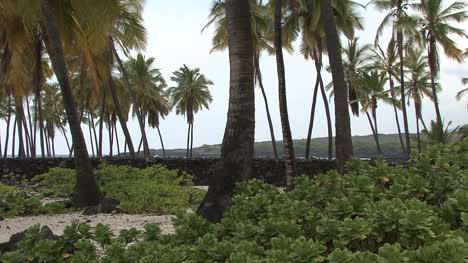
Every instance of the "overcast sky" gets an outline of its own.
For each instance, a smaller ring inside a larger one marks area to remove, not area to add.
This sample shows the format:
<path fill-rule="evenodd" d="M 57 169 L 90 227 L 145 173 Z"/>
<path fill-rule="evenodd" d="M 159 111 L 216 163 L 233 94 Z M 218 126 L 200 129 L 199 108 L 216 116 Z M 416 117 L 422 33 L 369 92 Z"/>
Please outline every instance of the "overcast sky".
<path fill-rule="evenodd" d="M 228 104 L 229 76 L 229 67 L 228 52 L 209 54 L 213 32 L 213 27 L 200 33 L 207 21 L 211 4 L 211 0 L 173 0 L 169 1 L 155 0 L 146 0 L 144 18 L 148 34 L 148 46 L 144 53 L 146 57 L 156 57 L 155 66 L 160 69 L 171 87 L 175 84 L 169 80 L 172 73 L 185 63 L 190 67 L 199 67 L 202 73 L 215 83 L 209 88 L 214 99 L 209 110 L 204 110 L 195 116 L 194 131 L 194 146 L 221 143 L 224 131 Z M 312 61 L 306 61 L 297 51 L 294 55 L 285 54 L 288 108 L 293 139 L 305 138 L 307 134 L 315 75 L 315 69 Z M 440 95 L 441 110 L 444 120 L 453 122 L 453 127 L 468 123 L 467 101 L 456 101 L 455 94 L 462 88 L 461 77 L 468 77 L 468 64 L 459 64 L 442 57 L 440 80 L 444 88 Z M 268 96 L 276 137 L 278 141 L 282 139 L 278 100 L 278 89 L 275 58 L 264 54 L 261 62 L 264 84 Z M 184 118 L 172 112 L 160 125 L 166 148 L 184 148 L 186 143 L 187 126 Z M 373 43 L 375 32 L 384 15 L 369 7 L 360 13 L 364 18 L 365 31 L 359 33 L 361 43 Z M 264 104 L 261 95 L 260 90 L 256 87 L 256 124 L 255 141 L 270 140 Z M 392 107 L 382 104 L 378 106 L 379 133 L 397 133 Z M 322 101 L 318 99 L 316 121 L 313 137 L 327 137 L 326 119 Z M 371 133 L 367 119 L 351 117 L 352 135 L 367 135 Z M 428 123 L 435 118 L 434 105 L 426 99 L 423 104 L 423 118 Z M 161 148 L 156 131 L 148 128 L 148 132 L 150 148 Z M 138 143 L 140 134 L 137 123 L 134 119 L 130 125 L 131 134 L 134 134 L 134 144 Z M 57 152 L 62 153 L 68 152 L 63 138 L 57 138 Z M 413 104 L 409 108 L 410 132 L 415 132 Z M 468 40 L 457 38 L 457 42 L 462 49 L 468 48 Z M 325 84 L 332 78 L 328 73 L 324 73 Z M 87 140 L 87 126 L 82 127 Z M 361 4 L 366 4 L 369 0 L 358 0 Z M 468 31 L 468 24 L 459 26 Z M 107 153 L 108 141 L 104 140 Z M 331 102 L 332 115 L 335 107 Z M 328 58 L 324 56 L 324 62 L 328 62 Z M 91 153 L 89 145 L 87 150 Z"/>

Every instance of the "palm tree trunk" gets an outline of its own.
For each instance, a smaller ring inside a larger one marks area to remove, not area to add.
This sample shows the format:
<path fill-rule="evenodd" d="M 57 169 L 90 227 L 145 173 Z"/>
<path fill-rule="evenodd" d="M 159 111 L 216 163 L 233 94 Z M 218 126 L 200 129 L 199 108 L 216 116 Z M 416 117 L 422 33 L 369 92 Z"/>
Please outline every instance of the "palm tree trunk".
<path fill-rule="evenodd" d="M 398 31 L 397 34 L 398 50 L 400 62 L 400 81 L 401 85 L 400 89 L 401 89 L 400 93 L 401 93 L 402 108 L 404 124 L 405 135 L 406 143 L 406 153 L 408 157 L 411 152 L 411 146 L 409 130 L 407 112 L 405 100 L 405 95 L 404 74 L 404 61 L 403 48 L 404 50 L 403 43 L 403 35 L 401 31 Z"/>
<path fill-rule="evenodd" d="M 63 126 L 60 127 L 60 128 L 63 135 L 65 139 L 67 147 L 69 151 L 70 153 L 71 151 L 71 149 L 68 138 L 66 134 L 66 132 Z"/>
<path fill-rule="evenodd" d="M 29 141 L 31 157 L 35 158 L 36 156 L 36 146 L 34 140 L 34 132 L 32 123 L 31 114 L 30 108 L 29 99 L 26 100 L 27 110 L 28 115 L 29 131 L 30 131 L 28 137 L 29 137 Z M 25 123 L 25 128 L 27 131 L 27 126 Z"/>
<path fill-rule="evenodd" d="M 143 138 L 141 138 L 140 141 L 137 152 L 137 156 L 139 156 L 142 144 L 143 144 Z"/>
<path fill-rule="evenodd" d="M 12 144 L 12 149 L 11 154 L 12 158 L 15 158 L 15 150 L 16 134 L 17 121 L 17 117 L 15 114 L 15 117 L 13 125 L 13 129 Z"/>
<path fill-rule="evenodd" d="M 291 132 L 289 121 L 287 104 L 286 91 L 285 69 L 282 49 L 282 45 L 281 8 L 281 0 L 275 0 L 274 5 L 274 44 L 276 52 L 277 72 L 278 76 L 279 98 L 280 114 L 282 126 L 284 150 L 285 150 L 286 183 L 287 189 L 292 189 L 294 178 L 296 174 L 295 158 L 294 149 Z"/>
<path fill-rule="evenodd" d="M 112 157 L 113 155 L 113 129 L 112 124 L 110 118 L 110 113 L 108 116 L 108 127 L 109 143 L 109 156 Z"/>
<path fill-rule="evenodd" d="M 342 64 L 340 40 L 337 31 L 332 8 L 329 0 L 320 0 L 321 11 L 324 27 L 326 41 L 330 66 L 332 70 L 333 84 L 334 88 L 335 116 L 335 120 L 336 140 L 335 138 L 336 163 L 337 167 L 340 172 L 344 172 L 346 162 L 351 160 L 353 153 L 353 147 L 352 143 L 350 121 L 348 105 L 348 88 L 345 81 L 345 77 Z"/>
<path fill-rule="evenodd" d="M 11 114 L 11 94 L 9 94 L 8 97 L 8 116 L 7 121 L 6 134 L 4 150 L 4 155 L 3 153 L 4 158 L 7 158 L 8 149 L 9 139 L 10 130 Z"/>
<path fill-rule="evenodd" d="M 55 154 L 55 147 L 54 138 L 56 137 L 51 137 L 52 150 L 53 156 L 53 157 L 57 156 Z"/>
<path fill-rule="evenodd" d="M 228 40 L 230 64 L 230 94 L 227 121 L 221 151 L 221 158 L 210 181 L 209 189 L 202 203 L 198 209 L 197 214 L 212 222 L 219 222 L 230 205 L 235 183 L 241 180 L 245 180 L 250 177 L 252 159 L 254 154 L 255 108 L 254 73 L 254 55 L 249 0 L 227 0 L 226 5 L 226 12 L 228 23 L 228 32 L 231 37 Z"/>
<path fill-rule="evenodd" d="M 75 206 L 82 207 L 96 205 L 100 203 L 102 196 L 94 176 L 93 171 L 87 150 L 86 145 L 81 129 L 77 112 L 75 108 L 73 96 L 68 77 L 68 72 L 65 60 L 61 41 L 56 20 L 49 4 L 48 0 L 41 0 L 41 12 L 48 39 L 46 45 L 54 70 L 56 76 L 61 88 L 61 91 L 74 146 L 75 156 L 75 164 L 77 175 L 75 188 L 76 194 L 73 201 Z"/>
<path fill-rule="evenodd" d="M 190 147 L 190 159 L 192 159 L 193 153 L 193 132 L 194 134 L 193 129 L 193 123 L 191 123 L 191 135 L 190 135 L 191 137 L 190 142 L 191 140 Z"/>
<path fill-rule="evenodd" d="M 102 157 L 102 152 L 103 136 L 103 132 L 105 113 L 105 107 L 106 103 L 105 102 L 107 94 L 106 90 L 104 90 L 103 95 L 101 107 L 100 117 L 99 132 L 99 145 L 98 149 L 99 149 L 98 153 L 98 157 Z"/>
<path fill-rule="evenodd" d="M 35 120 L 35 129 L 39 122 L 39 132 L 41 148 L 41 155 L 43 159 L 45 156 L 44 141 L 44 137 L 42 123 L 43 120 L 42 115 L 42 103 L 41 94 L 43 78 L 42 59 L 43 48 L 43 44 L 40 37 L 40 33 L 37 33 L 37 42 L 35 46 L 35 67 L 34 69 L 35 73 L 34 77 L 35 99 L 35 114 L 38 116 Z M 36 130 L 34 133 L 34 143 L 36 146 Z"/>
<path fill-rule="evenodd" d="M 28 159 L 31 155 L 31 150 L 32 152 L 31 145 L 32 144 L 31 139 L 29 134 L 28 125 L 27 127 L 26 117 L 23 109 L 22 115 L 23 117 L 22 123 L 24 131 L 25 141 L 24 139 L 25 143 L 26 157 L 28 157 Z"/>
<path fill-rule="evenodd" d="M 135 157 L 135 152 L 133 144 L 130 133 L 129 133 L 127 125 L 125 120 L 127 119 L 124 115 L 122 111 L 120 103 L 112 76 L 110 74 L 109 79 L 109 86 L 111 90 L 111 94 L 114 102 L 117 115 L 121 126 L 129 149 L 130 155 L 131 157 Z"/>
<path fill-rule="evenodd" d="M 333 133 L 332 126 L 330 109 L 328 101 L 326 94 L 326 92 L 321 74 L 322 64 L 323 59 L 322 58 L 322 52 L 320 48 L 320 52 L 318 55 L 319 58 L 319 62 L 317 74 L 319 76 L 320 90 L 322 95 L 322 99 L 323 101 L 327 119 L 328 141 L 328 159 L 331 160 L 333 159 Z"/>
<path fill-rule="evenodd" d="M 266 110 L 268 123 L 271 137 L 272 147 L 275 159 L 278 160 L 278 155 L 276 141 L 272 122 L 269 107 L 267 98 L 265 90 L 263 85 L 263 81 L 262 74 L 260 68 L 260 57 L 259 53 L 255 53 L 255 75 L 258 81 L 259 86 L 261 90 Z"/>
<path fill-rule="evenodd" d="M 436 84 L 435 79 L 438 74 L 436 66 L 436 41 L 434 37 L 431 37 L 430 41 L 429 39 L 428 56 L 429 66 L 431 74 L 431 86 L 436 115 L 437 127 L 439 130 L 440 137 L 439 140 L 440 143 L 446 143 L 443 134 L 444 136 L 444 129 L 441 115 L 440 111 Z"/>
<path fill-rule="evenodd" d="M 420 120 L 423 125 L 423 128 L 427 131 L 428 131 L 427 127 L 422 117 L 423 116 L 420 116 Z"/>
<path fill-rule="evenodd" d="M 377 141 L 378 149 L 378 153 L 379 155 L 383 155 L 383 151 L 381 146 L 380 143 L 378 130 L 378 126 L 376 110 L 377 107 L 378 106 L 372 108 L 372 115 L 374 122 L 375 132 L 375 136 Z M 375 104 L 376 106 L 376 101 L 374 98 Z"/>
<path fill-rule="evenodd" d="M 417 105 L 418 104 L 414 103 L 415 104 L 415 108 L 416 124 L 417 137 L 418 153 L 421 153 L 421 143 L 420 132 L 419 121 L 419 117 Z"/>
<path fill-rule="evenodd" d="M 165 148 L 164 145 L 162 137 L 159 126 L 160 125 L 156 126 L 159 136 L 162 148 L 163 153 L 163 157 L 166 158 Z"/>
<path fill-rule="evenodd" d="M 93 137 L 90 137 L 90 138 L 92 141 L 94 137 L 94 141 L 96 148 L 96 152 L 102 151 L 100 146 L 98 144 L 98 140 L 96 132 L 95 121 L 93 114 L 90 114 L 90 118 L 91 128 L 93 133 Z"/>
<path fill-rule="evenodd" d="M 131 88 L 127 72 L 115 48 L 115 47 L 114 43 L 111 37 L 110 39 L 110 45 L 112 49 L 112 51 L 118 63 L 121 72 L 123 76 L 124 82 L 126 87 L 129 92 L 134 107 L 136 107 L 136 102 L 137 102 L 135 94 L 132 88 Z M 142 113 L 141 115 L 140 109 L 136 108 L 136 110 L 135 110 L 139 124 L 143 140 L 143 145 L 144 155 L 145 157 L 149 157 L 150 153 L 145 129 L 144 127 Z"/>
<path fill-rule="evenodd" d="M 318 93 L 319 83 L 319 75 L 317 74 L 315 86 L 313 96 L 312 106 L 311 110 L 310 119 L 309 123 L 308 134 L 306 142 L 305 159 L 309 159 L 310 149 L 311 140 L 313 127 L 314 126 L 315 116 L 316 105 Z"/>
<path fill-rule="evenodd" d="M 26 157 L 25 152 L 23 134 L 23 120 L 24 116 L 22 115 L 23 111 L 23 109 L 22 100 L 19 100 L 15 99 L 16 107 L 17 122 L 18 136 L 18 147 L 19 145 L 18 152 L 18 157 L 20 158 L 24 158 Z"/>
<path fill-rule="evenodd" d="M 390 90 L 392 101 L 393 99 L 392 103 L 394 111 L 395 119 L 397 126 L 398 133 L 399 137 L 399 139 L 402 149 L 403 154 L 406 154 L 406 150 L 403 139 L 401 131 L 396 103 L 396 96 L 394 90 L 394 85 L 393 78 L 391 73 L 389 73 Z"/>
<path fill-rule="evenodd" d="M 117 129 L 116 123 L 113 123 L 114 131 L 115 131 L 114 133 L 116 142 L 117 150 L 117 156 L 120 156 L 120 148 Z"/>
<path fill-rule="evenodd" d="M 186 158 L 189 158 L 189 154 L 190 140 L 190 132 L 191 126 L 189 122 L 188 126 L 187 139 L 187 147 L 186 154 Z"/>
<path fill-rule="evenodd" d="M 88 122 L 89 139 L 91 146 L 92 152 L 92 156 L 94 157 L 97 155 L 95 155 L 93 139 L 92 133 L 91 124 L 92 121 L 90 115 L 91 115 L 88 111 L 89 124 Z M 96 152 L 98 152 L 98 149 L 99 151 L 97 144 L 96 146 Z"/>
<path fill-rule="evenodd" d="M 374 126 L 371 118 L 368 112 L 366 112 L 366 115 L 370 125 L 374 139 L 376 144 L 377 154 L 380 155 L 381 155 L 381 150 L 379 142 Z"/>

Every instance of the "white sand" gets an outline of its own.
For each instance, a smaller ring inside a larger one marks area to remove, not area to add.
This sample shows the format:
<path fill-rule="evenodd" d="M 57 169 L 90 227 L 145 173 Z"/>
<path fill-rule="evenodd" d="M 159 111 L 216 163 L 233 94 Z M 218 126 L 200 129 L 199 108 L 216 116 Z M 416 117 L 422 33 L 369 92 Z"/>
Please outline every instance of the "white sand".
<path fill-rule="evenodd" d="M 23 231 L 36 224 L 40 224 L 42 226 L 49 226 L 55 235 L 62 235 L 65 226 L 69 225 L 75 221 L 82 222 L 87 222 L 90 226 L 95 227 L 98 223 L 105 224 L 109 224 L 115 235 L 118 234 L 121 229 L 128 229 L 133 227 L 139 230 L 142 230 L 144 225 L 150 223 L 156 223 L 160 225 L 163 234 L 172 233 L 174 230 L 172 226 L 172 218 L 175 216 L 167 215 L 160 216 L 147 214 L 143 215 L 115 214 L 102 214 L 85 216 L 78 212 L 73 213 L 54 215 L 46 215 L 10 218 L 0 221 L 0 243 L 8 241 L 11 235 Z"/>

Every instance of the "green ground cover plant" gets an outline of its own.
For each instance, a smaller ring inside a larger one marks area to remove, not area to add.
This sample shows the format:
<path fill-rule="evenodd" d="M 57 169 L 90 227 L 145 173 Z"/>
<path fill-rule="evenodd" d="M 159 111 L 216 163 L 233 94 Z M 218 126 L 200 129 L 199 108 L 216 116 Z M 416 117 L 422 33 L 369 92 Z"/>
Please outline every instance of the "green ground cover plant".
<path fill-rule="evenodd" d="M 95 172 L 99 184 L 106 197 L 121 200 L 119 212 L 134 214 L 139 213 L 173 214 L 180 210 L 196 207 L 201 201 L 206 191 L 187 187 L 193 185 L 192 176 L 185 173 L 179 176 L 176 170 L 170 170 L 163 166 L 158 165 L 143 169 L 134 168 L 126 166 L 117 166 L 101 164 Z M 43 214 L 52 214 L 70 211 L 70 201 L 54 202 L 43 205 L 41 201 L 45 196 L 53 198 L 68 198 L 72 192 L 75 182 L 75 171 L 71 169 L 57 168 L 52 168 L 49 172 L 33 178 L 31 182 L 25 181 L 17 182 L 17 176 L 10 176 L 12 181 L 20 185 L 14 186 L 9 186 L 5 184 L 0 184 L 0 216 L 9 217 Z"/>
<path fill-rule="evenodd" d="M 87 224 L 74 224 L 68 227 L 64 235 L 58 240 L 41 240 L 39 225 L 31 228 L 27 239 L 21 242 L 19 251 L 5 253 L 0 258 L 4 262 L 23 262 L 28 259 L 36 259 L 40 262 L 183 262 L 277 263 L 294 262 L 365 263 L 401 263 L 405 262 L 424 263 L 460 263 L 468 261 L 468 169 L 468 140 L 464 142 L 448 146 L 436 145 L 419 155 L 413 156 L 410 167 L 389 167 L 382 158 L 375 167 L 357 160 L 350 162 L 348 174 L 341 175 L 334 171 L 312 178 L 298 177 L 293 191 L 283 192 L 275 187 L 256 180 L 240 183 L 237 187 L 232 206 L 219 224 L 212 224 L 192 213 L 179 213 L 174 221 L 175 234 L 161 235 L 158 226 L 153 224 L 146 225 L 144 231 L 133 229 L 122 231 L 117 235 L 111 233 L 108 226 L 100 225 L 93 232 Z M 103 256 L 97 256 L 96 246 L 104 250 Z"/>

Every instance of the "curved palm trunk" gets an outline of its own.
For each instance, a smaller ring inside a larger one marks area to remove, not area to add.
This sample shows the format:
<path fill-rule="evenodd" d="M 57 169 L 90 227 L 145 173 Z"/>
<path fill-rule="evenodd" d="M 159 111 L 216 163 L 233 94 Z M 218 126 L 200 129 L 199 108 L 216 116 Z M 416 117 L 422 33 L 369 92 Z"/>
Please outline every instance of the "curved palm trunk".
<path fill-rule="evenodd" d="M 256 53 L 255 56 L 255 75 L 258 81 L 259 86 L 261 90 L 263 98 L 265 105 L 267 117 L 270 133 L 272 145 L 274 156 L 275 159 L 278 160 L 278 155 L 276 141 L 272 122 L 269 107 L 267 98 L 265 90 L 263 85 L 263 81 L 261 72 L 260 67 L 260 57 L 258 53 Z"/>
<path fill-rule="evenodd" d="M 161 133 L 159 128 L 159 124 L 158 126 L 156 126 L 159 136 L 162 148 L 163 153 L 163 157 L 166 158 L 165 148 L 164 145 Z"/>
<path fill-rule="evenodd" d="M 421 146 L 420 129 L 419 125 L 420 113 L 420 109 L 417 104 L 418 103 L 414 103 L 415 111 L 416 120 L 416 124 L 417 138 L 418 152 L 421 153 Z"/>
<path fill-rule="evenodd" d="M 42 61 L 43 45 L 42 41 L 39 37 L 39 32 L 37 42 L 35 48 L 35 73 L 34 77 L 35 95 L 35 105 L 36 103 L 35 112 L 36 116 L 37 114 L 37 119 L 34 121 L 39 123 L 39 132 L 41 151 L 41 155 L 43 159 L 45 157 L 44 140 L 43 124 L 42 111 L 42 100 L 41 95 L 43 76 Z M 36 131 L 34 132 L 34 137 L 36 138 Z M 36 140 L 34 138 L 35 143 L 36 145 Z M 37 125 L 35 123 L 35 128 Z"/>
<path fill-rule="evenodd" d="M 31 116 L 32 115 L 30 109 L 29 99 L 26 100 L 26 101 L 28 117 L 29 130 L 28 130 L 26 122 L 25 123 L 25 131 L 26 131 L 29 143 L 29 146 L 31 157 L 34 158 L 36 157 L 36 148 L 35 143 L 33 139 L 33 131 L 34 133 L 33 126 Z"/>
<path fill-rule="evenodd" d="M 308 134 L 306 142 L 305 159 L 309 159 L 310 152 L 310 148 L 312 133 L 314 123 L 315 119 L 315 114 L 317 98 L 319 85 L 319 76 L 317 73 L 316 81 L 314 89 L 312 105 L 310 117 L 308 132 Z"/>
<path fill-rule="evenodd" d="M 329 104 L 327 99 L 326 92 L 321 74 L 322 64 L 322 51 L 320 50 L 318 55 L 319 61 L 318 67 L 318 71 L 317 73 L 319 77 L 320 89 L 322 95 L 322 99 L 323 101 L 326 114 L 327 121 L 328 139 L 328 159 L 331 160 L 333 159 L 333 132 L 332 128 L 331 115 L 329 107 Z"/>
<path fill-rule="evenodd" d="M 187 146 L 186 153 L 186 157 L 189 158 L 190 142 L 190 134 L 191 126 L 189 122 L 188 126 L 187 139 Z"/>
<path fill-rule="evenodd" d="M 245 180 L 250 177 L 251 165 L 254 152 L 255 108 L 254 75 L 254 67 L 253 63 L 254 57 L 249 0 L 227 0 L 226 5 L 226 11 L 228 23 L 228 31 L 230 36 L 237 36 L 228 39 L 230 66 L 230 90 L 229 107 L 225 132 L 221 149 L 221 158 L 211 179 L 208 191 L 202 203 L 196 213 L 212 222 L 219 222 L 230 205 L 235 183 L 241 180 Z"/>
<path fill-rule="evenodd" d="M 122 73 L 125 85 L 131 97 L 134 107 L 136 107 L 136 102 L 137 102 L 135 94 L 132 89 L 129 80 L 127 72 L 115 48 L 114 42 L 113 41 L 111 37 L 110 39 L 110 45 L 113 53 L 118 63 L 121 73 Z M 141 115 L 140 109 L 136 108 L 135 112 L 136 112 L 137 117 L 140 128 L 141 134 L 142 134 L 143 144 L 144 156 L 148 158 L 150 154 L 149 149 L 146 133 L 144 126 L 142 114 Z"/>
<path fill-rule="evenodd" d="M 376 106 L 372 108 L 372 116 L 374 121 L 375 133 L 376 140 L 377 144 L 378 152 L 379 155 L 383 155 L 382 146 L 381 148 L 379 137 L 378 129 L 377 114 L 376 115 L 377 103 L 375 98 L 373 99 Z"/>
<path fill-rule="evenodd" d="M 400 126 L 397 108 L 396 103 L 396 96 L 394 90 L 394 84 L 393 80 L 392 75 L 391 73 L 388 73 L 389 77 L 390 87 L 390 91 L 391 97 L 393 101 L 392 103 L 394 111 L 395 119 L 397 126 L 398 133 L 399 137 L 399 139 L 402 149 L 403 154 L 406 154 L 406 149 L 404 144 Z"/>
<path fill-rule="evenodd" d="M 400 62 L 400 82 L 401 86 L 400 87 L 401 91 L 400 92 L 401 94 L 402 108 L 404 124 L 405 135 L 406 143 L 406 151 L 407 157 L 411 152 L 411 146 L 409 130 L 407 112 L 405 100 L 405 95 L 404 74 L 404 61 L 403 48 L 404 50 L 403 43 L 403 35 L 401 31 L 398 31 L 397 34 L 398 50 Z"/>
<path fill-rule="evenodd" d="M 58 81 L 60 85 L 64 104 L 72 137 L 75 154 L 75 164 L 77 175 L 75 188 L 76 194 L 73 201 L 75 206 L 82 207 L 99 204 L 102 197 L 94 176 L 93 171 L 86 147 L 85 141 L 81 129 L 78 115 L 74 103 L 72 92 L 68 78 L 66 65 L 56 20 L 47 0 L 41 0 L 41 12 L 48 39 L 46 46 Z"/>
<path fill-rule="evenodd" d="M 9 94 L 8 97 L 8 116 L 7 121 L 6 134 L 4 150 L 4 154 L 3 155 L 5 159 L 7 156 L 8 151 L 9 137 L 10 131 L 11 113 L 11 94 Z"/>
<path fill-rule="evenodd" d="M 286 91 L 285 69 L 282 48 L 281 8 L 281 0 L 275 0 L 274 4 L 274 44 L 276 52 L 277 72 L 278 76 L 279 98 L 280 114 L 282 126 L 284 150 L 285 152 L 286 181 L 286 187 L 289 189 L 293 188 L 294 178 L 296 174 L 295 157 L 293 144 L 288 114 Z"/>
<path fill-rule="evenodd" d="M 90 112 L 88 110 L 88 125 L 89 139 L 91 146 L 92 152 L 92 156 L 95 157 L 95 155 L 93 139 L 92 133 L 91 124 L 92 121 L 90 116 L 91 116 Z M 98 158 L 103 156 L 100 156 L 99 149 L 96 143 L 96 150 Z"/>
<path fill-rule="evenodd" d="M 348 88 L 346 85 L 342 62 L 340 42 L 335 23 L 332 8 L 329 0 L 320 0 L 321 12 L 326 34 L 325 35 L 326 40 L 330 66 L 332 70 L 333 83 L 334 87 L 335 115 L 335 123 L 336 137 L 335 141 L 336 157 L 336 161 L 337 167 L 340 172 L 344 172 L 346 162 L 352 159 L 353 151 L 348 103 Z"/>
<path fill-rule="evenodd" d="M 446 143 L 444 137 L 444 129 L 442 121 L 441 112 L 440 114 L 439 104 L 436 85 L 435 79 L 438 73 L 436 67 L 436 42 L 433 36 L 432 36 L 429 42 L 428 55 L 429 66 L 431 74 L 431 87 L 432 91 L 433 99 L 436 115 L 437 127 L 439 130 L 440 137 L 438 138 L 440 143 Z"/>
<path fill-rule="evenodd" d="M 109 86 L 111 90 L 111 94 L 115 105 L 117 115 L 123 132 L 127 143 L 130 154 L 131 157 L 135 157 L 135 152 L 132 140 L 125 121 L 124 115 L 122 112 L 120 102 L 115 88 L 115 84 L 112 78 L 112 76 L 109 76 Z"/>
<path fill-rule="evenodd" d="M 69 152 L 71 151 L 71 147 L 69 143 L 68 136 L 67 138 L 66 132 L 63 126 L 60 127 L 60 128 L 63 135 L 65 139 L 67 147 Z"/>
<path fill-rule="evenodd" d="M 371 128 L 374 139 L 376 144 L 377 154 L 380 155 L 381 155 L 381 150 L 377 134 L 371 118 L 368 112 L 366 112 L 366 115 L 369 122 L 369 124 Z"/>
<path fill-rule="evenodd" d="M 23 109 L 22 100 L 18 101 L 15 98 L 17 120 L 16 120 L 18 135 L 18 147 L 19 145 L 18 152 L 18 157 L 21 158 L 25 158 L 26 156 L 24 145 L 23 130 L 23 120 L 24 116 L 22 115 L 23 111 Z"/>

